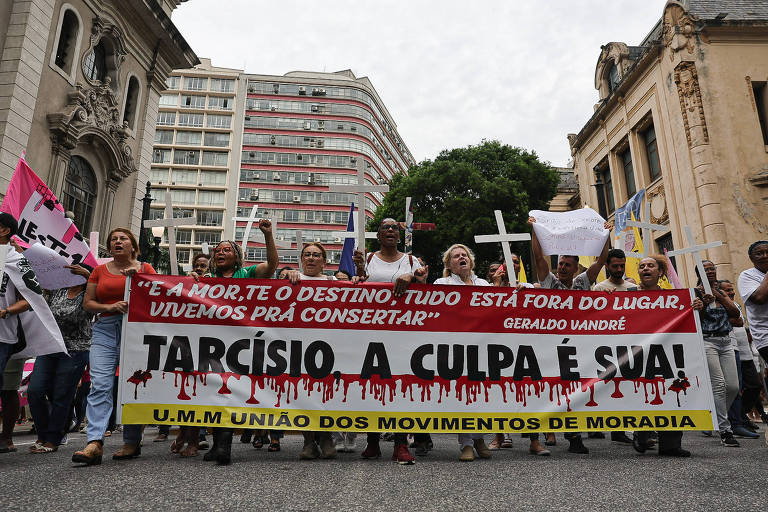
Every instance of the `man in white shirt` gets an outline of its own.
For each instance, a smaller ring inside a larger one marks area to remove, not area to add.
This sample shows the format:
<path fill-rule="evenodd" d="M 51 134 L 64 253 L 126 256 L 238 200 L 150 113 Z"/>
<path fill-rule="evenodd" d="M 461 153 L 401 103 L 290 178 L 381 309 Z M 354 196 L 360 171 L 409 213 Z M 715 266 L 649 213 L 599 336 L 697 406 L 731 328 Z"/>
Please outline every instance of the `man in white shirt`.
<path fill-rule="evenodd" d="M 750 331 L 754 344 L 764 361 L 768 362 L 768 280 L 766 272 L 768 272 L 768 240 L 762 240 L 752 243 L 748 250 L 749 257 L 754 266 L 742 272 L 738 280 L 738 290 L 746 309 Z"/>
<path fill-rule="evenodd" d="M 626 256 L 623 250 L 619 249 L 612 249 L 607 253 L 605 268 L 608 279 L 596 284 L 593 288 L 594 291 L 635 291 L 639 288 L 635 283 L 625 280 L 624 276 L 626 264 Z"/>

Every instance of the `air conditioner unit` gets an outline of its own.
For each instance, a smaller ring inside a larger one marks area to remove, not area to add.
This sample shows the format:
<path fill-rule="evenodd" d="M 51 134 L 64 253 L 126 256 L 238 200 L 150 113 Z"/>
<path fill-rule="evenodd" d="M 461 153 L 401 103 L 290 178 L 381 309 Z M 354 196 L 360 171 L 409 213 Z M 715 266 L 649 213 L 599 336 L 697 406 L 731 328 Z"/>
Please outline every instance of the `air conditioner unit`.
<path fill-rule="evenodd" d="M 311 112 L 319 112 L 319 106 L 317 105 L 311 105 Z"/>
<path fill-rule="evenodd" d="M 356 126 L 352 125 L 350 128 L 351 131 L 357 131 L 357 130 Z"/>
<path fill-rule="evenodd" d="M 299 196 L 293 196 L 293 202 L 295 203 L 299 203 L 301 201 L 301 197 Z"/>
<path fill-rule="evenodd" d="M 350 163 L 355 164 L 357 160 L 356 157 L 351 157 L 350 159 Z"/>
<path fill-rule="evenodd" d="M 255 201 L 253 200 L 258 200 L 259 196 L 258 193 L 251 193 L 250 198 L 250 200 Z"/>
<path fill-rule="evenodd" d="M 321 120 L 319 121 L 318 122 L 318 129 L 320 130 L 324 130 L 324 122 L 325 121 Z"/>
<path fill-rule="evenodd" d="M 319 88 L 319 95 L 324 96 L 326 95 L 326 90 L 321 88 L 320 90 Z"/>
<path fill-rule="evenodd" d="M 317 147 L 320 148 L 324 147 L 324 142 L 321 138 L 321 140 L 317 140 Z"/>
<path fill-rule="evenodd" d="M 299 95 L 306 95 L 306 87 L 304 86 L 300 86 L 299 89 Z"/>
<path fill-rule="evenodd" d="M 273 90 L 275 94 L 278 94 L 279 92 L 279 84 L 273 84 Z"/>
<path fill-rule="evenodd" d="M 297 160 L 302 160 L 302 154 L 298 153 L 296 155 Z"/>
<path fill-rule="evenodd" d="M 276 144 L 276 138 L 273 134 L 273 136 L 271 136 L 270 141 L 271 144 L 274 145 Z"/>
<path fill-rule="evenodd" d="M 261 179 L 261 177 L 260 173 L 255 173 L 254 175 L 254 179 Z"/>
<path fill-rule="evenodd" d="M 277 111 L 277 106 L 275 105 L 271 105 L 270 108 L 271 111 Z"/>
<path fill-rule="evenodd" d="M 315 96 L 319 95 L 319 89 L 317 88 L 313 88 L 312 91 L 312 95 Z"/>
<path fill-rule="evenodd" d="M 314 173 L 310 173 L 308 176 L 307 181 L 308 184 L 315 184 L 315 177 Z"/>
<path fill-rule="evenodd" d="M 310 121 L 306 121 L 304 124 L 304 129 L 306 130 L 310 130 L 311 128 L 311 123 Z"/>
<path fill-rule="evenodd" d="M 339 237 L 335 237 L 333 241 L 336 243 L 341 243 L 342 241 L 343 240 Z"/>
<path fill-rule="evenodd" d="M 249 86 L 248 88 L 248 92 L 251 93 L 255 93 L 255 87 L 253 86 Z"/>
<path fill-rule="evenodd" d="M 249 157 L 253 157 L 252 158 L 256 156 L 255 152 L 249 152 Z"/>
<path fill-rule="evenodd" d="M 273 175 L 273 180 L 279 181 L 280 180 L 281 180 L 280 174 L 278 172 L 274 172 Z"/>
<path fill-rule="evenodd" d="M 250 121 L 251 118 L 249 118 L 251 117 L 246 115 L 245 118 L 246 121 Z"/>

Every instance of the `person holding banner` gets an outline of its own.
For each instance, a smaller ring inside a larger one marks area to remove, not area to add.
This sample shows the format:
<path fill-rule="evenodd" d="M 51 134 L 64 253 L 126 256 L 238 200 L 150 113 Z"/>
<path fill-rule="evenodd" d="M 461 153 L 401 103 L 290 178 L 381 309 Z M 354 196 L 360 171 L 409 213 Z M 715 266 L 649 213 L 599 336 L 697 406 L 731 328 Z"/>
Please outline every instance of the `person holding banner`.
<path fill-rule="evenodd" d="M 706 276 L 700 276 L 696 268 L 696 273 L 699 280 L 695 293 L 707 307 L 699 310 L 699 315 L 713 392 L 719 432 L 722 444 L 727 447 L 739 447 L 739 443 L 734 437 L 731 424 L 728 418 L 728 410 L 739 391 L 739 382 L 736 357 L 731 343 L 730 334 L 732 328 L 731 319 L 738 323 L 741 315 L 735 304 L 720 288 L 715 265 L 709 260 L 704 260 L 703 265 Z M 713 295 L 704 294 L 702 278 L 709 281 Z"/>
<path fill-rule="evenodd" d="M 593 286 L 600 271 L 605 264 L 610 246 L 610 237 L 607 238 L 600 255 L 590 266 L 587 270 L 577 275 L 575 274 L 579 269 L 579 257 L 575 255 L 560 255 L 558 259 L 557 276 L 551 272 L 546 258 L 532 225 L 537 221 L 534 217 L 529 217 L 528 224 L 532 227 L 531 240 L 534 257 L 534 266 L 541 287 L 547 289 L 556 289 L 589 290 Z M 569 442 L 568 452 L 580 454 L 588 454 L 589 450 L 583 443 L 581 433 L 570 433 L 565 435 Z M 611 224 L 605 221 L 604 229 L 611 230 Z"/>
<path fill-rule="evenodd" d="M 91 390 L 88 396 L 87 412 L 87 444 L 85 449 L 75 452 L 72 457 L 73 462 L 94 465 L 101 463 L 103 454 L 103 440 L 114 405 L 113 390 L 115 383 L 115 373 L 119 362 L 123 316 L 128 310 L 128 304 L 125 298 L 126 276 L 136 272 L 156 274 L 151 264 L 138 262 L 139 248 L 135 235 L 127 228 L 119 227 L 112 229 L 107 238 L 111 261 L 97 267 L 90 276 L 86 287 L 83 306 L 86 311 L 97 314 L 98 318 L 93 327 L 90 355 Z M 123 445 L 112 457 L 116 460 L 131 459 L 139 456 L 141 452 L 142 425 L 125 425 L 123 429 Z"/>
<path fill-rule="evenodd" d="M 303 432 L 304 442 L 303 449 L 299 456 L 300 460 L 310 460 L 320 458 L 331 459 L 336 457 L 337 451 L 333 438 L 337 436 L 338 441 L 342 448 L 349 446 L 349 451 L 353 451 L 356 433 L 335 433 L 316 431 Z M 302 281 L 315 280 L 338 280 L 334 277 L 323 274 L 327 259 L 326 249 L 319 242 L 312 242 L 303 245 L 300 257 L 301 273 L 297 270 L 288 270 L 287 278 L 291 284 L 296 285 Z"/>
<path fill-rule="evenodd" d="M 667 265 L 665 256 L 653 256 L 644 258 L 638 263 L 638 271 L 640 279 L 639 288 L 643 290 L 662 290 L 658 283 L 666 275 Z M 660 456 L 687 457 L 691 455 L 690 451 L 681 448 L 682 431 L 659 431 L 658 436 L 658 452 Z M 633 434 L 633 447 L 638 453 L 643 453 L 652 446 L 649 443 L 650 431 L 638 431 Z M 702 300 L 695 299 L 693 303 L 693 309 L 699 311 L 704 307 Z"/>
<path fill-rule="evenodd" d="M 393 292 L 394 296 L 402 296 L 412 282 L 425 283 L 428 273 L 428 267 L 424 267 L 411 255 L 400 252 L 397 248 L 400 235 L 398 222 L 391 218 L 384 218 L 378 227 L 377 238 L 380 244 L 380 250 L 369 254 L 366 259 L 360 250 L 355 251 L 353 259 L 356 267 L 357 277 L 360 281 L 381 282 L 394 283 Z M 397 432 L 394 436 L 394 447 L 392 459 L 402 465 L 410 465 L 415 464 L 415 459 L 410 453 L 407 446 L 407 434 Z M 372 432 L 367 434 L 367 445 L 361 456 L 366 459 L 381 458 L 381 452 L 379 444 L 381 433 Z"/>
<path fill-rule="evenodd" d="M 262 218 L 259 222 L 259 228 L 262 232 L 266 243 L 267 261 L 253 266 L 244 267 L 244 257 L 241 246 L 235 242 L 230 240 L 221 241 L 213 251 L 212 265 L 208 277 L 229 278 L 259 278 L 266 279 L 271 278 L 278 264 L 278 254 L 272 230 L 271 220 Z M 233 433 L 233 429 L 215 427 L 213 431 L 213 445 L 203 458 L 206 461 L 215 461 L 220 465 L 228 465 L 231 461 L 231 449 Z M 188 439 L 194 439 L 191 434 Z"/>
<path fill-rule="evenodd" d="M 45 454 L 57 451 L 66 431 L 77 384 L 85 369 L 88 362 L 92 331 L 91 323 L 92 315 L 83 309 L 83 304 L 86 284 L 51 291 L 48 301 L 52 312 L 61 331 L 68 353 L 63 352 L 38 356 L 35 361 L 34 368 L 27 391 L 30 409 L 36 428 L 37 440 L 30 448 L 31 453 Z M 67 267 L 72 273 L 83 277 L 87 281 L 93 269 L 88 264 L 81 263 Z"/>

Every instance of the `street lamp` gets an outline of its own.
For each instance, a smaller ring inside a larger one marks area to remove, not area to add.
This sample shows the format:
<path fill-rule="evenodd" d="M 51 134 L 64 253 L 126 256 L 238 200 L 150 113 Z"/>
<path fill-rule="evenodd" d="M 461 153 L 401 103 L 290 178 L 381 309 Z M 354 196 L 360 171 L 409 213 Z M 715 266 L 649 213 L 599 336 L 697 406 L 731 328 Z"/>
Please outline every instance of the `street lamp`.
<path fill-rule="evenodd" d="M 145 194 L 143 198 L 139 199 L 143 204 L 142 206 L 141 225 L 139 232 L 139 243 L 140 255 L 148 255 L 148 243 L 146 231 L 144 227 L 144 221 L 149 219 L 150 211 L 150 206 L 153 199 L 151 195 L 151 182 L 147 180 Z"/>
<path fill-rule="evenodd" d="M 162 226 L 156 226 L 151 228 L 152 233 L 154 241 L 153 258 L 153 266 L 156 270 L 159 263 L 160 249 L 160 245 L 161 241 L 165 228 Z"/>

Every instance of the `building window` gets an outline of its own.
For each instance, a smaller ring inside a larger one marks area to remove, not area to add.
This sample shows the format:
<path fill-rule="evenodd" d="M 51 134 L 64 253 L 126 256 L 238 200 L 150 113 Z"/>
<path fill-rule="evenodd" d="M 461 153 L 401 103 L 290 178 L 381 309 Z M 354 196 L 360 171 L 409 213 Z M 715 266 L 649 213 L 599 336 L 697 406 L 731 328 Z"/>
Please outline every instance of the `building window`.
<path fill-rule="evenodd" d="M 56 47 L 54 64 L 68 75 L 72 74 L 72 65 L 78 45 L 81 31 L 80 23 L 77 15 L 72 9 L 67 9 L 64 13 L 61 21 L 58 42 Z"/>
<path fill-rule="evenodd" d="M 192 252 L 188 249 L 180 249 L 182 250 L 177 250 L 177 263 L 180 265 L 188 264 L 191 253 Z"/>
<path fill-rule="evenodd" d="M 217 186 L 225 186 L 227 173 L 218 171 L 201 171 L 200 180 L 201 185 Z"/>
<path fill-rule="evenodd" d="M 259 189 L 255 188 L 238 188 L 238 200 L 247 201 L 254 201 L 259 199 Z"/>
<path fill-rule="evenodd" d="M 656 240 L 658 248 L 658 253 L 663 255 L 665 248 L 668 252 L 674 250 L 674 247 L 671 233 L 667 233 Z M 670 259 L 672 263 L 674 268 L 677 269 L 676 261 L 674 256 L 671 256 Z M 648 221 L 644 219 L 645 223 Z"/>
<path fill-rule="evenodd" d="M 159 101 L 159 106 L 169 106 L 174 107 L 178 106 L 178 94 L 162 94 Z"/>
<path fill-rule="evenodd" d="M 156 130 L 155 135 L 154 142 L 158 144 L 173 144 L 173 136 L 174 132 L 171 130 Z"/>
<path fill-rule="evenodd" d="M 191 90 L 202 91 L 206 89 L 208 79 L 201 77 L 184 77 L 184 89 Z"/>
<path fill-rule="evenodd" d="M 179 88 L 179 83 L 180 77 L 176 76 L 169 76 L 166 80 L 166 85 L 167 89 L 175 90 Z"/>
<path fill-rule="evenodd" d="M 224 206 L 225 194 L 223 191 L 216 191 L 200 190 L 198 198 L 198 204 L 208 206 Z"/>
<path fill-rule="evenodd" d="M 203 226 L 211 226 L 222 227 L 223 213 L 224 212 L 215 210 L 197 210 L 197 224 Z"/>
<path fill-rule="evenodd" d="M 227 133 L 206 133 L 204 139 L 205 141 L 204 146 L 224 147 L 228 147 L 230 142 L 230 135 Z"/>
<path fill-rule="evenodd" d="M 65 181 L 63 197 L 63 205 L 65 209 L 74 213 L 74 223 L 81 233 L 90 233 L 97 190 L 97 183 L 93 170 L 86 160 L 78 156 L 72 156 L 70 160 Z"/>
<path fill-rule="evenodd" d="M 283 221 L 298 222 L 299 220 L 299 212 L 296 210 L 285 210 L 283 213 Z"/>
<path fill-rule="evenodd" d="M 218 115 L 208 114 L 207 119 L 206 126 L 213 128 L 230 128 L 231 124 L 231 116 L 225 115 Z"/>
<path fill-rule="evenodd" d="M 106 60 L 107 52 L 103 40 L 101 40 L 86 56 L 83 63 L 83 71 L 85 76 L 90 80 L 104 82 L 107 72 L 107 65 Z"/>
<path fill-rule="evenodd" d="M 173 170 L 171 180 L 173 185 L 195 185 L 198 183 L 197 178 L 197 171 L 183 170 Z"/>
<path fill-rule="evenodd" d="M 753 93 L 755 102 L 764 145 L 768 147 L 768 94 L 766 82 L 752 82 Z"/>
<path fill-rule="evenodd" d="M 164 184 L 168 182 L 168 169 L 164 168 L 160 169 L 156 168 L 152 168 L 150 171 L 150 182 L 158 184 Z"/>
<path fill-rule="evenodd" d="M 199 161 L 200 151 L 178 150 L 174 151 L 174 158 L 173 163 L 183 165 L 198 165 Z"/>
<path fill-rule="evenodd" d="M 135 76 L 131 76 L 128 83 L 124 108 L 123 121 L 127 123 L 130 129 L 135 130 L 136 128 L 136 112 L 139 107 L 140 95 L 140 85 L 139 81 Z"/>
<path fill-rule="evenodd" d="M 628 147 L 620 156 L 622 166 L 626 185 L 627 197 L 632 197 L 636 192 L 636 188 L 631 153 Z"/>
<path fill-rule="evenodd" d="M 615 205 L 612 180 L 609 166 L 607 160 L 603 160 L 594 170 L 597 183 L 598 201 L 601 216 L 606 218 L 615 211 Z"/>
<path fill-rule="evenodd" d="M 234 92 L 234 79 L 217 79 L 213 78 L 211 81 L 211 91 L 222 92 Z"/>
<path fill-rule="evenodd" d="M 228 152 L 223 152 L 203 151 L 203 165 L 212 166 L 226 166 L 228 158 Z"/>
<path fill-rule="evenodd" d="M 649 128 L 643 133 L 643 138 L 645 142 L 646 152 L 648 163 L 650 180 L 652 181 L 658 178 L 661 174 L 657 143 L 654 126 L 651 124 Z"/>
<path fill-rule="evenodd" d="M 179 126 L 196 127 L 203 127 L 203 114 L 196 114 L 180 113 L 179 116 Z"/>
<path fill-rule="evenodd" d="M 227 97 L 209 97 L 208 102 L 208 109 L 225 110 L 232 110 L 233 106 L 233 98 Z"/>
<path fill-rule="evenodd" d="M 201 143 L 202 136 L 200 132 L 184 131 L 178 131 L 176 137 L 176 143 L 179 144 L 192 145 L 199 146 Z"/>
<path fill-rule="evenodd" d="M 191 205 L 195 204 L 195 190 L 181 190 L 171 189 L 171 200 L 173 204 L 187 204 Z M 162 201 L 164 203 L 164 197 Z"/>
<path fill-rule="evenodd" d="M 191 108 L 204 109 L 206 97 L 204 96 L 186 95 L 182 95 L 181 100 L 181 108 Z"/>
<path fill-rule="evenodd" d="M 175 112 L 159 112 L 157 119 L 157 125 L 164 126 L 172 126 L 175 124 L 176 114 Z"/>
<path fill-rule="evenodd" d="M 170 163 L 171 153 L 171 149 L 155 149 L 153 152 L 153 158 L 152 163 Z"/>
<path fill-rule="evenodd" d="M 199 245 L 203 243 L 214 244 L 218 244 L 221 240 L 221 231 L 195 231 L 195 243 Z"/>
<path fill-rule="evenodd" d="M 192 236 L 192 231 L 188 230 L 176 229 L 175 234 L 176 232 L 176 244 L 191 244 Z"/>
<path fill-rule="evenodd" d="M 609 88 L 609 92 L 612 93 L 617 89 L 620 81 L 618 72 L 618 68 L 615 63 L 612 63 L 607 76 Z"/>

